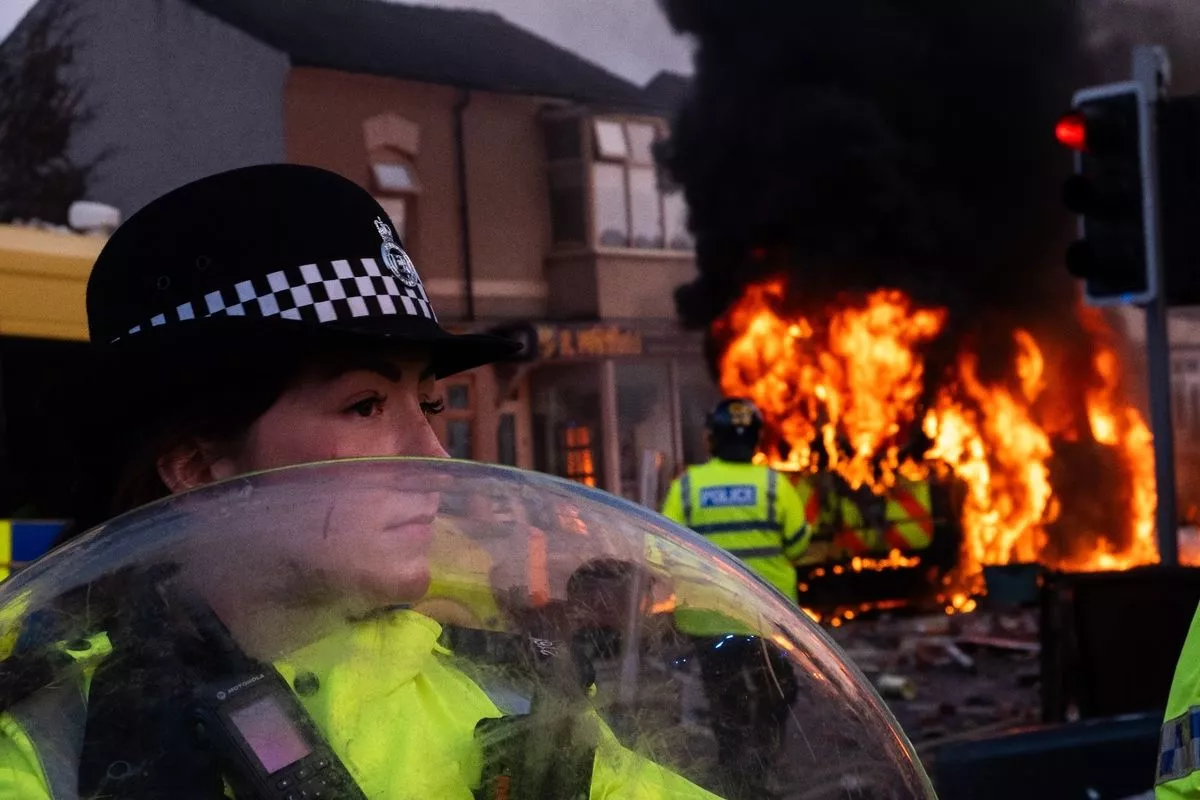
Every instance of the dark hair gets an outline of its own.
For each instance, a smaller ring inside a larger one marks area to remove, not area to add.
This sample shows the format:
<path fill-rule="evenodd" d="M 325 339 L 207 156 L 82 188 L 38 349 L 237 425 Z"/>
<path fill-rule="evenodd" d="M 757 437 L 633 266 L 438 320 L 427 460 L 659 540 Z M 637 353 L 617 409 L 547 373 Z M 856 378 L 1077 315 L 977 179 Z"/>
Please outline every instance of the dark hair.
<path fill-rule="evenodd" d="M 72 522 L 59 541 L 66 541 L 112 517 L 171 494 L 158 473 L 158 459 L 179 445 L 196 440 L 233 443 L 307 372 L 314 371 L 323 378 L 333 377 L 361 361 L 395 349 L 386 345 L 349 343 L 335 339 L 327 341 L 291 341 L 285 346 L 251 346 L 235 351 L 229 347 L 190 353 L 166 370 L 135 360 L 123 364 L 107 378 L 135 382 L 136 390 L 123 393 L 124 403 L 111 403 L 78 421 L 84 424 L 76 437 Z"/>
<path fill-rule="evenodd" d="M 197 439 L 226 443 L 237 439 L 272 406 L 296 376 L 297 366 L 271 363 L 256 373 L 229 374 L 209 373 L 205 382 L 177 380 L 155 386 L 135 407 L 129 407 L 79 438 L 74 473 L 72 522 L 61 538 L 65 541 L 114 516 L 171 494 L 158 474 L 158 459 L 179 445 Z"/>

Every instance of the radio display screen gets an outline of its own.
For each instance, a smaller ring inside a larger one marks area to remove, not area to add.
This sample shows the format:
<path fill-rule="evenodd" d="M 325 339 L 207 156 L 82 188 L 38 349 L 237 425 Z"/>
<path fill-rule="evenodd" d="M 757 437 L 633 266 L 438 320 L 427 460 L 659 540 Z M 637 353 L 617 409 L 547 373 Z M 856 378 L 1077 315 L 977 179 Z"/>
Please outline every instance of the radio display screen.
<path fill-rule="evenodd" d="M 301 731 L 274 697 L 267 696 L 228 714 L 230 718 L 268 774 L 272 774 L 302 759 L 312 752 Z"/>

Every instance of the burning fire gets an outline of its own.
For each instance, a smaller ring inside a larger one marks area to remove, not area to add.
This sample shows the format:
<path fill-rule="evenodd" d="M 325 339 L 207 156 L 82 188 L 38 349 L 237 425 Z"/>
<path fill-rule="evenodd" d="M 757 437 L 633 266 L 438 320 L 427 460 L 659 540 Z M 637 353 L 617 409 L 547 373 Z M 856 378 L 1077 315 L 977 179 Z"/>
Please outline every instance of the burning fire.
<path fill-rule="evenodd" d="M 980 591 L 983 565 L 1038 561 L 1054 568 L 1078 571 L 1122 569 L 1157 561 L 1154 527 L 1155 491 L 1151 434 L 1140 414 L 1121 394 L 1120 367 L 1111 331 L 1097 311 L 1080 307 L 1076 313 L 1091 342 L 1091 363 L 1082 382 L 1054 342 L 1039 342 L 1029 330 L 1011 332 L 1011 358 L 999 369 L 982 370 L 980 355 L 964 348 L 947 375 L 927 375 L 924 351 L 944 332 L 946 310 L 916 307 L 900 290 L 882 290 L 813 314 L 787 311 L 785 282 L 777 278 L 751 286 L 714 329 L 727 342 L 718 368 L 724 393 L 753 398 L 766 416 L 769 434 L 761 458 L 784 470 L 811 472 L 833 470 L 850 486 L 885 494 L 898 478 L 956 480 L 965 492 L 961 503 L 962 555 L 948 606 L 961 611 L 974 605 L 962 591 Z M 1095 507 L 1114 502 L 1109 514 Z"/>

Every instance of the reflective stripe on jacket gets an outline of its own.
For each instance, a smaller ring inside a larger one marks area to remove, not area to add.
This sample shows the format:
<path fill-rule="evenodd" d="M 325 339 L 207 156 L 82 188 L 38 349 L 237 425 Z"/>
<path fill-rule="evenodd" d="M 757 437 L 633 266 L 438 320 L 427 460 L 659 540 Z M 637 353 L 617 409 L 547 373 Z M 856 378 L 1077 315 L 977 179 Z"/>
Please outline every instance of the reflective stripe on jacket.
<path fill-rule="evenodd" d="M 441 626 L 412 611 L 353 626 L 293 654 L 275 666 L 290 684 L 299 674 L 315 674 L 319 691 L 300 700 L 369 799 L 376 800 L 472 799 L 482 768 L 480 751 L 473 735 L 478 721 L 503 715 L 482 688 L 452 664 L 448 652 L 437 643 Z M 688 799 L 716 797 L 620 745 L 610 730 L 596 716 L 598 737 L 590 800 L 614 798 Z M 32 740 L 12 715 L 0 715 L 0 797 L 33 800 L 58 800 L 49 791 L 41 760 Z"/>
<path fill-rule="evenodd" d="M 1155 800 L 1177 800 L 1200 797 L 1200 608 L 1197 608 L 1177 665 L 1168 698 L 1156 769 Z"/>
<path fill-rule="evenodd" d="M 836 540 L 837 548 L 854 557 L 899 550 L 905 553 L 927 549 L 932 540 L 934 526 L 931 487 L 927 481 L 912 481 L 902 480 L 889 490 L 886 496 L 870 499 L 879 506 L 865 509 L 852 497 L 844 497 L 841 502 L 842 529 Z M 878 516 L 872 520 L 871 510 L 877 511 Z"/>
<path fill-rule="evenodd" d="M 665 516 L 690 528 L 741 560 L 793 601 L 798 601 L 794 564 L 808 547 L 811 533 L 800 498 L 791 483 L 776 472 L 764 466 L 713 459 L 705 464 L 689 468 L 670 488 L 662 510 Z"/>
<path fill-rule="evenodd" d="M 805 520 L 811 531 L 808 547 L 796 561 L 797 566 L 805 567 L 820 564 L 834 558 L 832 521 L 826 518 L 831 516 L 822 504 L 822 495 L 815 476 L 805 476 L 798 479 L 795 485 L 796 490 L 804 511 Z"/>

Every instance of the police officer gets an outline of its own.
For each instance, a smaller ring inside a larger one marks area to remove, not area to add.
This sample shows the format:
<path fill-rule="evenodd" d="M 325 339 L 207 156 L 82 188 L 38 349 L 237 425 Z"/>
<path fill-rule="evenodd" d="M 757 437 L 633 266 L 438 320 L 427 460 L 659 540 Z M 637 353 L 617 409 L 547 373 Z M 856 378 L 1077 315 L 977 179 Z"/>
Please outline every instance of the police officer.
<path fill-rule="evenodd" d="M 332 172 L 295 165 L 263 165 L 211 176 L 171 192 L 132 216 L 109 240 L 90 277 L 87 298 L 90 336 L 102 370 L 73 402 L 83 474 L 79 517 L 82 528 L 154 500 L 258 470 L 333 459 L 386 456 L 445 457 L 428 421 L 440 408 L 436 380 L 504 357 L 518 348 L 495 336 L 452 334 L 440 326 L 419 275 L 383 209 L 366 190 Z M 88 586 L 76 609 L 63 597 L 63 618 L 92 620 L 111 649 L 73 703 L 79 712 L 53 712 L 43 725 L 22 725 L 17 712 L 40 684 L 0 683 L 0 796 L 28 798 L 96 797 L 223 797 L 222 779 L 185 736 L 186 717 L 173 713 L 172 698 L 188 687 L 149 691 L 148 673 L 169 683 L 175 676 L 152 669 L 176 647 L 131 649 L 138 636 L 121 634 L 138 620 L 118 586 Z M 346 629 L 344 641 L 328 642 L 328 653 L 351 653 L 359 636 L 368 683 L 331 667 L 320 681 L 296 687 L 334 754 L 373 766 L 354 775 L 368 797 L 469 797 L 481 757 L 473 732 L 480 721 L 503 715 L 485 693 L 443 656 L 435 622 L 413 611 L 399 611 L 385 625 Z M 592 797 L 712 797 L 669 771 L 624 749 L 611 738 L 601 741 L 589 779 Z M 364 533 L 335 560 L 319 565 L 322 585 L 356 587 L 390 596 L 417 589 L 421 568 L 388 554 L 395 532 L 373 541 Z"/>
<path fill-rule="evenodd" d="M 1178 662 L 1168 697 L 1157 765 L 1155 795 L 1156 800 L 1177 800 L 1200 797 L 1200 689 L 1200 608 L 1194 617 Z"/>
<path fill-rule="evenodd" d="M 761 413 L 749 399 L 727 397 L 707 417 L 708 444 L 712 457 L 706 464 L 690 467 L 670 486 L 663 510 L 663 515 L 694 530 L 744 562 L 794 603 L 798 602 L 795 565 L 807 548 L 812 534 L 799 496 L 790 482 L 769 467 L 753 464 L 763 424 Z M 721 615 L 684 609 L 676 613 L 676 628 L 693 638 L 717 741 L 719 761 L 740 781 L 724 789 L 727 796 L 766 797 L 770 761 L 781 748 L 790 708 L 798 691 L 790 664 L 769 641 L 743 635 Z"/>
<path fill-rule="evenodd" d="M 705 464 L 688 468 L 670 487 L 662 512 L 667 517 L 690 528 L 741 560 L 791 600 L 797 603 L 797 588 L 794 564 L 807 549 L 812 534 L 799 496 L 790 482 L 768 467 L 753 463 L 763 424 L 761 413 L 750 400 L 730 397 L 721 401 L 707 417 L 708 443 L 712 458 Z"/>

